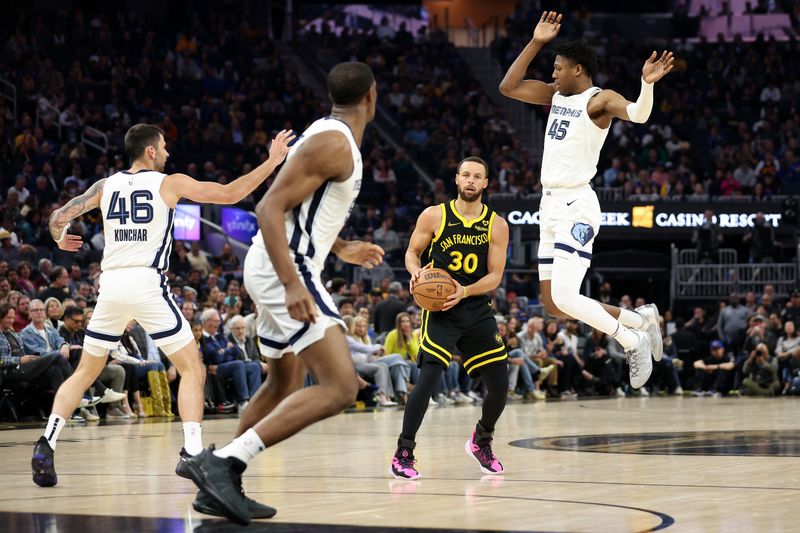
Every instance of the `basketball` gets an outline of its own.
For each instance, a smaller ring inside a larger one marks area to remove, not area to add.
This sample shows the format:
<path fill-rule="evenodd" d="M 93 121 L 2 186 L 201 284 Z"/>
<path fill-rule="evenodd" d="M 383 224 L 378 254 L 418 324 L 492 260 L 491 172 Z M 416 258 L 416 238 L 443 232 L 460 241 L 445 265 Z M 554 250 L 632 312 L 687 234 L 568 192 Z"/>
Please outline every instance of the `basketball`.
<path fill-rule="evenodd" d="M 34 0 L 14 2 L 0 25 L 0 207 L 0 471 L 0 533 L 114 531 L 233 530 L 277 516 L 284 530 L 583 531 L 727 530 L 800 532 L 798 510 L 785 502 L 800 495 L 800 472 L 786 468 L 800 457 L 800 196 L 800 0 L 378 1 L 282 0 L 116 2 Z M 360 498 L 339 471 L 369 480 L 370 498 Z M 298 507 L 295 495 L 303 491 L 325 504 Z M 278 467 L 265 476 L 245 464 L 258 460 Z M 448 490 L 421 490 L 416 480 L 436 479 Z M 730 505 L 708 505 L 722 491 Z M 502 513 L 481 511 L 502 500 Z"/>
<path fill-rule="evenodd" d="M 454 293 L 456 289 L 455 283 L 452 278 L 445 270 L 435 268 L 431 269 L 423 270 L 414 286 L 413 295 L 415 302 L 421 307 L 429 311 L 440 311 L 448 297 Z"/>

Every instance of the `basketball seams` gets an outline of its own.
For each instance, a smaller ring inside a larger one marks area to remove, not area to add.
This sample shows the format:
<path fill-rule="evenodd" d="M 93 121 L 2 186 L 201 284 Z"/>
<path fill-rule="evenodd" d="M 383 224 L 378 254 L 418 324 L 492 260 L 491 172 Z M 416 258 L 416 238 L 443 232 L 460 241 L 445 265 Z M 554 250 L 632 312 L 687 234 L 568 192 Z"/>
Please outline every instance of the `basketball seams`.
<path fill-rule="evenodd" d="M 455 293 L 456 288 L 455 283 L 450 275 L 442 269 L 435 268 L 424 270 L 420 275 L 420 279 L 414 286 L 413 296 L 417 304 L 430 311 L 438 311 L 447 300 L 449 296 Z"/>

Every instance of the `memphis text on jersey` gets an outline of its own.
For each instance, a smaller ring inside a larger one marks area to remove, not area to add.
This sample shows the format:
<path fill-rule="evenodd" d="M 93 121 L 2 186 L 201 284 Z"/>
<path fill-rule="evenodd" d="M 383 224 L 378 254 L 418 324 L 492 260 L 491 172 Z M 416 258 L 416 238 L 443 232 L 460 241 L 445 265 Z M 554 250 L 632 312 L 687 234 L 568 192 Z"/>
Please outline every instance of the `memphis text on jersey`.
<path fill-rule="evenodd" d="M 551 108 L 550 114 L 555 115 L 575 117 L 576 118 L 580 117 L 582 113 L 582 109 L 576 109 L 557 105 L 553 105 Z"/>
<path fill-rule="evenodd" d="M 447 237 L 439 243 L 441 251 L 446 252 L 451 246 L 462 244 L 476 246 L 486 244 L 489 242 L 489 237 L 488 232 L 477 235 L 455 234 Z M 486 230 L 488 228 L 476 227 L 476 230 Z"/>
<path fill-rule="evenodd" d="M 148 235 L 148 230 L 144 228 L 138 229 L 114 229 L 114 236 L 116 242 L 143 242 L 148 240 L 147 233 Z"/>

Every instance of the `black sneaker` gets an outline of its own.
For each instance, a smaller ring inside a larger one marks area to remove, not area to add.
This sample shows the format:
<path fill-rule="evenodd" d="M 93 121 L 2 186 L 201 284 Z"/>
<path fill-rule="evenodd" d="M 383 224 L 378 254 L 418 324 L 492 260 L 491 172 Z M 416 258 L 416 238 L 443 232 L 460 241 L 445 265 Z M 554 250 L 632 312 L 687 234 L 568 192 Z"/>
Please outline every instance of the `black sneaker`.
<path fill-rule="evenodd" d="M 176 466 L 175 471 L 176 475 L 186 479 L 191 479 L 190 475 L 186 472 L 184 464 L 186 460 L 192 457 L 186 450 L 182 447 L 179 454 L 180 455 L 179 460 Z"/>
<path fill-rule="evenodd" d="M 246 467 L 244 463 L 237 460 L 234 464 L 234 470 L 239 491 L 246 501 L 249 512 L 252 519 L 263 519 L 272 518 L 278 511 L 274 508 L 260 503 L 248 497 L 244 494 L 241 482 L 241 475 Z M 198 493 L 195 500 L 192 505 L 195 510 L 201 513 L 213 516 L 224 516 L 222 511 L 214 499 L 206 492 L 201 489 Z"/>
<path fill-rule="evenodd" d="M 54 465 L 54 452 L 46 438 L 43 435 L 35 444 L 33 455 L 31 463 L 32 469 L 33 482 L 42 487 L 56 486 L 58 480 Z"/>
<path fill-rule="evenodd" d="M 241 489 L 241 473 L 246 469 L 246 464 L 234 457 L 224 458 L 217 457 L 213 453 L 215 447 L 212 445 L 195 456 L 183 460 L 182 468 L 199 489 L 207 494 L 216 503 L 219 510 L 226 518 L 242 526 L 248 525 L 251 519 L 250 511 Z"/>

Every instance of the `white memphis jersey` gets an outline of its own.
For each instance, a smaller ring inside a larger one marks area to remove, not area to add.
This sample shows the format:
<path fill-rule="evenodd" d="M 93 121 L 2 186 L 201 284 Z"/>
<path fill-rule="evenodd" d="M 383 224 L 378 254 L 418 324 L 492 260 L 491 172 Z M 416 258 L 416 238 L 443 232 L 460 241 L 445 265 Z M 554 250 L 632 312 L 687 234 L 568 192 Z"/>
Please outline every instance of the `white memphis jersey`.
<path fill-rule="evenodd" d="M 149 267 L 160 271 L 168 269 L 168 261 L 172 245 L 172 228 L 175 211 L 165 203 L 160 194 L 160 190 L 165 174 L 154 171 L 143 170 L 136 173 L 121 171 L 107 178 L 104 185 L 100 208 L 103 216 L 105 245 L 101 267 L 103 271 L 114 269 L 134 267 Z"/>
<path fill-rule="evenodd" d="M 541 183 L 544 188 L 574 188 L 586 185 L 595 177 L 601 149 L 607 136 L 609 128 L 604 129 L 597 126 L 589 116 L 587 108 L 590 98 L 602 90 L 597 87 L 592 87 L 581 93 L 570 96 L 564 96 L 557 92 L 553 95 L 545 136 L 541 175 Z"/>
<path fill-rule="evenodd" d="M 294 209 L 285 213 L 285 228 L 291 254 L 301 271 L 310 263 L 319 272 L 323 271 L 324 262 L 351 212 L 361 188 L 363 168 L 360 149 L 348 125 L 342 121 L 332 117 L 326 117 L 316 121 L 309 126 L 291 147 L 286 160 L 291 159 L 300 145 L 316 134 L 328 131 L 338 131 L 346 136 L 350 144 L 353 167 L 352 173 L 346 180 L 338 182 L 329 180 Z M 253 239 L 253 245 L 264 247 L 262 234 L 260 229 Z"/>

